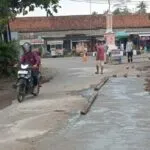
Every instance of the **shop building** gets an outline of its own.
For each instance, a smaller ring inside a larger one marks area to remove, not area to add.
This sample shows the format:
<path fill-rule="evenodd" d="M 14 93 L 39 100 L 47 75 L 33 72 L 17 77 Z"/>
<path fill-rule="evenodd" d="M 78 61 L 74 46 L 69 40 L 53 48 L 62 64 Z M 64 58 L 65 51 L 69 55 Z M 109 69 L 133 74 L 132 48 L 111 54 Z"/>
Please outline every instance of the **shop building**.
<path fill-rule="evenodd" d="M 81 15 L 77 16 L 73 16 L 39 17 L 31 17 L 17 18 L 13 21 L 10 24 L 12 33 L 13 32 L 17 32 L 18 34 L 18 38 L 20 41 L 25 40 L 32 40 L 36 41 L 40 39 L 45 50 L 46 51 L 50 51 L 50 47 L 49 43 L 52 41 L 63 41 L 63 48 L 67 51 L 71 51 L 75 49 L 81 45 L 85 45 L 85 47 L 89 51 L 94 51 L 95 43 L 96 43 L 96 39 L 102 39 L 104 36 L 106 29 L 106 16 L 104 15 L 91 15 L 93 16 L 87 15 Z M 150 18 L 149 14 L 145 15 L 129 15 L 113 16 L 113 30 L 116 34 L 119 32 L 124 32 L 133 37 L 141 37 L 138 39 L 140 39 L 137 43 L 138 47 L 145 44 L 150 45 L 149 43 L 150 35 Z"/>

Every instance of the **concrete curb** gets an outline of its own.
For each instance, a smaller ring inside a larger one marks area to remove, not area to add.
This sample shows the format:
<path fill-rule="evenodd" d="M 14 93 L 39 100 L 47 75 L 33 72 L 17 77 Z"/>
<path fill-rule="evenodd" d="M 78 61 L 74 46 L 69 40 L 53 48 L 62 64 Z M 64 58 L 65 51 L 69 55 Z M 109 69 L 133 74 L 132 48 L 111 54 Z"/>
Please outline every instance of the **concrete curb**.
<path fill-rule="evenodd" d="M 98 83 L 94 89 L 95 91 L 99 91 L 104 84 L 109 80 L 109 77 L 104 77 L 99 84 Z"/>
<path fill-rule="evenodd" d="M 82 115 L 86 115 L 90 109 L 92 105 L 96 99 L 98 95 L 98 92 L 96 92 L 89 98 L 88 103 L 83 109 L 84 110 L 81 110 L 80 114 Z"/>
<path fill-rule="evenodd" d="M 95 101 L 98 96 L 98 90 L 100 90 L 103 86 L 109 79 L 109 77 L 104 77 L 101 81 L 95 88 L 94 91 L 95 89 L 95 93 L 89 98 L 88 103 L 83 109 L 83 110 L 80 111 L 81 116 L 82 115 L 86 115 L 89 111 L 92 105 Z"/>

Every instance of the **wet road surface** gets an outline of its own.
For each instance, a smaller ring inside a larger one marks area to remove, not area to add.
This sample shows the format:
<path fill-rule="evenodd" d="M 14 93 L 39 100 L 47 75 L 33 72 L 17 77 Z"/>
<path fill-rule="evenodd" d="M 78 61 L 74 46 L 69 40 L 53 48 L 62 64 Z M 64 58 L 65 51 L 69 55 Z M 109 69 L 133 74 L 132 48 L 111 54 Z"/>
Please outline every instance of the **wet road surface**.
<path fill-rule="evenodd" d="M 144 80 L 135 78 L 115 78 L 117 79 L 112 79 L 103 87 L 99 93 L 99 96 L 87 116 L 82 116 L 79 120 L 57 136 L 52 138 L 46 137 L 37 145 L 36 150 L 50 150 L 48 149 L 55 150 L 84 150 L 82 149 L 91 150 L 150 150 L 150 97 L 148 93 L 144 92 Z"/>

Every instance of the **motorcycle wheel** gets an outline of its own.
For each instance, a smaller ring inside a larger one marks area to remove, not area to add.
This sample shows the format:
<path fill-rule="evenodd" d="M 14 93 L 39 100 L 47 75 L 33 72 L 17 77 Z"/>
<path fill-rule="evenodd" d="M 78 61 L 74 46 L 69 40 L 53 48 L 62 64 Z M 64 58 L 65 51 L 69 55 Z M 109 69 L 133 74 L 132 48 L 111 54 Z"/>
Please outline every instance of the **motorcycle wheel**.
<path fill-rule="evenodd" d="M 21 81 L 20 79 L 19 84 L 17 88 L 17 99 L 20 104 L 24 99 L 25 97 L 25 83 L 24 85 L 22 79 Z"/>
<path fill-rule="evenodd" d="M 25 96 L 21 94 L 18 94 L 17 97 L 18 102 L 21 103 L 24 99 Z"/>

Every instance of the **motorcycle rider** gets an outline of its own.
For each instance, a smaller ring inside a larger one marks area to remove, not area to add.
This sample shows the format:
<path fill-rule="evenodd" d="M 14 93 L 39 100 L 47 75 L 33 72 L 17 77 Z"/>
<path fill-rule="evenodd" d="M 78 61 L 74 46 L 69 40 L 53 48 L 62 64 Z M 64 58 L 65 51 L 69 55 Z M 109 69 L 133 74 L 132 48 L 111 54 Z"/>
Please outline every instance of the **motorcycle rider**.
<path fill-rule="evenodd" d="M 38 80 L 39 74 L 39 67 L 40 61 L 38 55 L 36 53 L 32 52 L 32 47 L 30 43 L 26 42 L 27 43 L 24 43 L 22 47 L 24 55 L 23 53 L 23 56 L 21 58 L 20 63 L 24 64 L 26 63 L 32 66 L 32 75 L 33 79 L 34 89 L 33 93 L 37 93 L 34 91 L 37 90 L 39 82 Z"/>
<path fill-rule="evenodd" d="M 42 78 L 41 71 L 42 73 L 41 68 L 42 68 L 41 65 L 42 65 L 41 60 L 42 54 L 39 48 L 37 48 L 33 51 L 37 54 L 39 61 L 39 65 L 38 63 L 39 67 L 39 86 L 42 87 L 42 83 L 41 82 Z"/>

